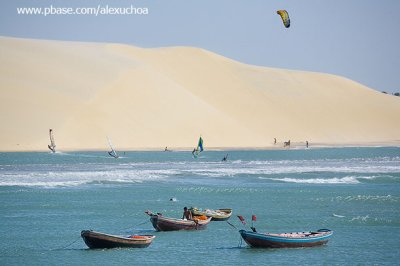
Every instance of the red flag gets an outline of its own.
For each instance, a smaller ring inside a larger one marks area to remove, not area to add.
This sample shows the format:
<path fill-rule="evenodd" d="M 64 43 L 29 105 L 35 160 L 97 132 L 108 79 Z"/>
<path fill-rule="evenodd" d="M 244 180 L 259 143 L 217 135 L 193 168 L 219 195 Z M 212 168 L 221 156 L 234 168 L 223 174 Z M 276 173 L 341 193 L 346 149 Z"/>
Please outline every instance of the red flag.
<path fill-rule="evenodd" d="M 257 219 L 255 215 L 252 215 L 252 221 L 256 221 Z"/>
<path fill-rule="evenodd" d="M 236 216 L 239 218 L 243 225 L 247 224 L 246 223 L 244 218 L 240 215 Z"/>

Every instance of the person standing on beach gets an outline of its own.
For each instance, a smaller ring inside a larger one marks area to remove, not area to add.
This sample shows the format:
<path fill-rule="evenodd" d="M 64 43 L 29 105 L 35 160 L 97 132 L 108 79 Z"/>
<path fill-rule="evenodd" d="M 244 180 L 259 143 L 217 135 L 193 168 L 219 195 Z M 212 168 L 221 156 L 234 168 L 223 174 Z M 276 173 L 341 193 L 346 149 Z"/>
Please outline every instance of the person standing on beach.
<path fill-rule="evenodd" d="M 276 138 L 274 138 L 274 145 L 276 145 L 277 141 L 276 142 Z"/>
<path fill-rule="evenodd" d="M 307 140 L 306 142 L 306 148 L 310 147 L 309 146 L 309 144 Z"/>

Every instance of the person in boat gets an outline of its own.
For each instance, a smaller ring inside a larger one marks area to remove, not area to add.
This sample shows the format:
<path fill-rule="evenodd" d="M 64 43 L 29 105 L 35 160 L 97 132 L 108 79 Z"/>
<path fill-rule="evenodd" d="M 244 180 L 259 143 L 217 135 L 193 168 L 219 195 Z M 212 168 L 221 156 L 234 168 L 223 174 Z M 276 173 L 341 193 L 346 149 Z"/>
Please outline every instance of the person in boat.
<path fill-rule="evenodd" d="M 184 207 L 184 211 L 183 214 L 182 219 L 191 220 L 193 219 L 192 214 L 188 209 L 187 207 Z"/>
<path fill-rule="evenodd" d="M 227 153 L 223 158 L 222 161 L 227 161 L 228 155 Z"/>

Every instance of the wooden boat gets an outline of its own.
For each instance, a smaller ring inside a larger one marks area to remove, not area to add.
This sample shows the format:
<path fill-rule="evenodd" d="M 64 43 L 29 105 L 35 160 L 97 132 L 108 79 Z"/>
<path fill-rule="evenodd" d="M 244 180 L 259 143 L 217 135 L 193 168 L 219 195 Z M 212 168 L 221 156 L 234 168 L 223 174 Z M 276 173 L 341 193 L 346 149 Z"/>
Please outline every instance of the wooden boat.
<path fill-rule="evenodd" d="M 150 216 L 150 220 L 154 228 L 158 231 L 165 231 L 188 230 L 201 230 L 206 228 L 207 224 L 211 221 L 211 217 L 205 217 L 205 220 L 201 219 L 195 218 L 192 220 L 177 219 L 175 218 L 165 217 L 160 214 L 153 214 L 150 212 L 145 212 Z"/>
<path fill-rule="evenodd" d="M 288 248 L 309 247 L 321 245 L 326 244 L 333 234 L 333 231 L 326 229 L 320 229 L 316 231 L 305 232 L 283 233 L 279 234 L 269 233 L 260 233 L 251 231 L 241 230 L 239 232 L 247 244 L 252 247 L 259 248 Z"/>
<path fill-rule="evenodd" d="M 210 220 L 215 221 L 225 221 L 229 219 L 231 217 L 232 213 L 232 209 L 227 208 L 223 209 L 209 210 L 211 209 L 200 210 L 196 208 L 190 208 L 189 211 L 191 211 L 193 216 L 199 216 L 203 215 L 213 218 Z"/>
<path fill-rule="evenodd" d="M 93 249 L 100 248 L 120 248 L 124 247 L 129 248 L 145 248 L 149 246 L 152 242 L 155 236 L 151 235 L 143 235 L 121 236 L 111 235 L 90 230 L 81 230 L 81 236 L 88 247 Z"/>

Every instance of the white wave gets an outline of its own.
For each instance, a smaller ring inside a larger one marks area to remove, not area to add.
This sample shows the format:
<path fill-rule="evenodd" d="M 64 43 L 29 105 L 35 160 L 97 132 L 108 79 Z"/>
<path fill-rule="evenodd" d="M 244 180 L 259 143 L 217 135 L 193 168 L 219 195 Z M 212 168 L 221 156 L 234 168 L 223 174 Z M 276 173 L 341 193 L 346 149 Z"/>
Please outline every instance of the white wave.
<path fill-rule="evenodd" d="M 244 166 L 249 165 L 255 165 L 259 168 L 271 171 L 271 173 L 293 173 L 316 172 L 337 172 L 348 173 L 352 172 L 361 173 L 400 173 L 400 158 L 396 157 L 391 158 L 389 157 L 381 157 L 377 158 L 363 158 L 341 159 L 331 159 L 309 160 L 290 160 L 268 161 L 248 161 L 243 163 Z"/>
<path fill-rule="evenodd" d="M 335 214 L 333 212 L 333 216 L 336 217 L 340 218 L 344 218 L 346 216 Z"/>
<path fill-rule="evenodd" d="M 337 201 L 371 201 L 390 202 L 398 202 L 400 199 L 400 197 L 398 197 L 388 194 L 390 195 L 360 195 L 350 196 L 342 197 L 344 196 L 339 196 L 334 199 Z"/>
<path fill-rule="evenodd" d="M 382 178 L 388 178 L 399 179 L 396 173 L 400 173 L 400 157 L 381 157 L 375 158 L 331 159 L 303 160 L 236 160 L 223 163 L 219 161 L 195 160 L 148 162 L 127 162 L 127 160 L 116 160 L 111 163 L 85 162 L 81 161 L 65 164 L 61 161 L 55 164 L 50 162 L 33 164 L 28 163 L 20 164 L 1 164 L 0 179 L 0 186 L 17 185 L 25 185 L 40 186 L 52 184 L 56 186 L 67 184 L 71 185 L 95 182 L 143 182 L 155 180 L 165 180 L 173 178 L 181 178 L 187 180 L 197 180 L 201 177 L 222 178 L 236 179 L 247 177 L 258 178 L 291 183 L 326 184 L 357 184 L 364 181 Z M 59 155 L 99 157 L 94 155 L 64 153 Z M 318 173 L 318 178 L 308 178 L 292 177 L 297 174 L 313 177 Z M 290 177 L 279 178 L 279 175 L 290 174 Z M 333 174 L 340 177 L 328 178 Z M 344 173 L 345 177 L 339 174 L 334 173 Z M 114 159 L 108 156 L 106 158 Z"/>
<path fill-rule="evenodd" d="M 354 217 L 348 221 L 350 222 L 354 222 L 364 224 L 392 224 L 394 220 L 386 218 L 382 217 L 370 217 L 369 215 L 363 216 L 359 216 L 361 215 Z"/>
<path fill-rule="evenodd" d="M 91 183 L 107 183 L 111 182 L 120 183 L 131 183 L 149 181 L 159 181 L 168 178 L 176 173 L 174 170 L 161 170 L 157 169 L 147 170 L 141 170 L 123 170 L 101 171 L 63 171 L 55 172 L 51 171 L 47 172 L 29 172 L 5 173 L 0 175 L 0 186 L 35 186 L 46 187 L 69 186 L 76 186 Z"/>
<path fill-rule="evenodd" d="M 31 182 L 11 181 L 2 181 L 1 183 L 0 181 L 0 186 L 11 186 L 32 187 L 42 187 L 46 188 L 63 187 L 79 186 L 88 183 L 85 181 L 48 181 L 50 182 L 42 181 Z"/>
<path fill-rule="evenodd" d="M 353 217 L 350 221 L 350 222 L 354 221 L 358 221 L 365 222 L 369 219 L 370 219 L 369 215 L 365 215 L 367 216 L 361 216 Z"/>
<path fill-rule="evenodd" d="M 76 157 L 94 158 L 101 158 L 114 159 L 116 159 L 110 156 L 105 153 L 103 157 L 103 155 L 99 155 L 83 154 L 77 153 L 73 154 L 69 153 L 62 153 L 59 155 L 66 155 Z"/>
<path fill-rule="evenodd" d="M 298 178 L 263 178 L 259 177 L 262 179 L 270 179 L 270 180 L 286 182 L 291 183 L 315 184 L 358 184 L 360 183 L 355 177 L 351 176 L 346 176 L 348 177 L 338 178 L 331 178 L 327 179 L 321 178 L 312 178 L 308 179 Z"/>

